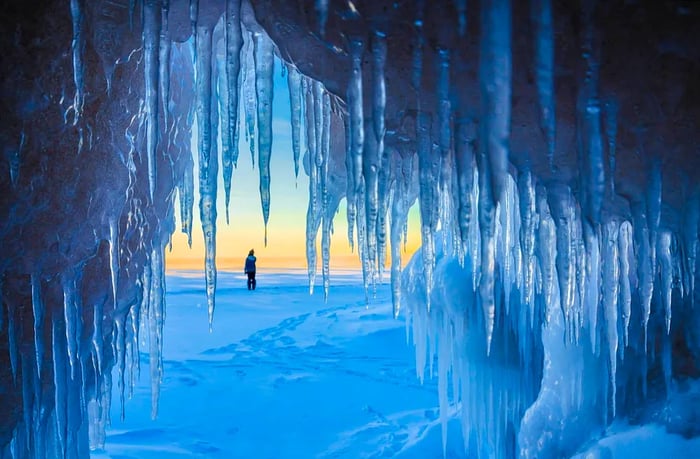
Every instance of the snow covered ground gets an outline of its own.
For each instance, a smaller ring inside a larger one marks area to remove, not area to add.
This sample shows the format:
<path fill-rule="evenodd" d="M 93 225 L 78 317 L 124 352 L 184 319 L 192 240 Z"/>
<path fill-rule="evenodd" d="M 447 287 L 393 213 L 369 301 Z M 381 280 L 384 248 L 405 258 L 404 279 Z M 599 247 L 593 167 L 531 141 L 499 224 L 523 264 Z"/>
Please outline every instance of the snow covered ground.
<path fill-rule="evenodd" d="M 392 319 L 389 285 L 380 285 L 368 309 L 365 305 L 361 279 L 357 273 L 334 273 L 329 301 L 325 304 L 319 288 L 309 297 L 306 276 L 300 271 L 296 273 L 259 272 L 257 291 L 247 292 L 242 274 L 220 273 L 213 333 L 208 332 L 202 273 L 178 273 L 167 277 L 167 316 L 164 335 L 164 371 L 158 419 L 150 420 L 150 388 L 147 354 L 141 355 L 141 377 L 131 400 L 126 401 L 126 419 L 120 422 L 119 399 L 115 386 L 112 408 L 112 421 L 104 451 L 93 452 L 93 459 L 210 457 L 215 458 L 307 458 L 322 457 L 345 458 L 372 457 L 443 458 L 437 407 L 437 387 L 434 379 L 421 385 L 416 376 L 413 345 L 407 345 L 404 321 Z M 458 424 L 455 420 L 450 426 L 448 457 L 463 457 Z"/>
<path fill-rule="evenodd" d="M 404 318 L 392 320 L 389 285 L 380 285 L 369 307 L 365 307 L 361 278 L 357 272 L 334 273 L 329 301 L 324 303 L 321 288 L 309 297 L 306 275 L 300 272 L 259 272 L 257 291 L 247 292 L 243 274 L 220 272 L 214 328 L 209 334 L 202 273 L 172 272 L 167 279 L 167 316 L 164 339 L 164 371 L 158 419 L 150 420 L 151 400 L 147 353 L 141 355 L 141 377 L 131 399 L 126 401 L 126 419 L 121 422 L 119 398 L 115 384 L 112 408 L 112 426 L 109 430 L 105 450 L 92 452 L 93 459 L 256 458 L 372 458 L 435 459 L 443 457 L 440 428 L 436 379 L 427 379 L 422 386 L 416 376 L 414 347 L 407 342 Z M 700 438 L 684 439 L 659 425 L 631 426 L 619 421 L 610 427 L 606 438 L 588 443 L 576 458 L 700 458 Z M 466 458 L 458 420 L 448 423 L 448 441 L 445 458 Z"/>

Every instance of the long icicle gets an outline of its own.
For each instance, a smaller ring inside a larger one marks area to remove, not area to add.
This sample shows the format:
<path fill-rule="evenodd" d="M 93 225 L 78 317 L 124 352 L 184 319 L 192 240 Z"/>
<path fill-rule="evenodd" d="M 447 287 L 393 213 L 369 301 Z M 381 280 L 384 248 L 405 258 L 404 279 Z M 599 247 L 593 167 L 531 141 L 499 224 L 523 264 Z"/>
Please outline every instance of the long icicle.
<path fill-rule="evenodd" d="M 261 33 L 254 33 L 255 85 L 257 96 L 258 155 L 258 165 L 260 177 L 260 192 L 263 218 L 265 227 L 264 243 L 267 247 L 267 226 L 269 218 L 270 208 L 270 162 L 272 142 L 272 115 L 274 60 L 272 41 L 265 35 Z"/>
<path fill-rule="evenodd" d="M 216 272 L 216 208 L 217 160 L 215 152 L 215 133 L 212 128 L 212 120 L 213 116 L 212 101 L 212 30 L 205 26 L 197 26 L 197 59 L 196 63 L 197 73 L 196 90 L 197 102 L 197 116 L 199 135 L 199 178 L 200 200 L 200 216 L 205 243 L 205 272 L 209 322 L 210 330 L 213 324 L 213 317 L 215 306 Z"/>
<path fill-rule="evenodd" d="M 169 36 L 169 25 L 168 21 L 170 0 L 161 0 L 161 23 L 159 47 L 159 72 L 160 94 L 162 102 L 164 121 L 166 132 L 169 130 L 168 126 L 170 110 L 169 106 L 170 102 L 170 71 L 171 49 L 172 43 Z"/>
<path fill-rule="evenodd" d="M 292 144 L 294 165 L 295 179 L 298 179 L 299 170 L 300 148 L 301 126 L 302 99 L 301 90 L 301 75 L 297 68 L 291 64 L 287 64 L 288 74 L 288 86 L 290 97 L 290 101 L 291 111 L 290 116 L 292 132 Z"/>
<path fill-rule="evenodd" d="M 225 196 L 226 219 L 229 223 L 230 192 L 233 169 L 237 161 L 238 153 L 237 131 L 239 110 L 239 84 L 241 61 L 241 51 L 243 44 L 243 39 L 240 19 L 241 13 L 241 0 L 227 0 L 226 7 L 226 30 L 225 34 L 226 46 L 226 68 L 227 96 L 228 116 L 226 120 L 229 124 L 222 129 L 227 130 L 227 135 L 222 137 L 229 139 L 229 145 L 223 145 L 222 158 Z"/>
<path fill-rule="evenodd" d="M 156 151 L 158 144 L 158 135 L 159 131 L 158 116 L 159 58 L 160 48 L 159 44 L 161 24 L 161 0 L 146 0 L 144 4 L 144 20 L 143 33 L 145 89 L 146 134 L 149 186 L 151 202 L 154 198 L 157 174 L 156 167 Z"/>
<path fill-rule="evenodd" d="M 41 278 L 40 274 L 34 274 L 31 276 L 32 292 L 32 304 L 34 320 L 34 339 L 37 374 L 41 379 L 41 374 L 44 350 L 43 339 L 43 332 L 44 314 L 45 308 L 42 295 L 41 282 Z"/>

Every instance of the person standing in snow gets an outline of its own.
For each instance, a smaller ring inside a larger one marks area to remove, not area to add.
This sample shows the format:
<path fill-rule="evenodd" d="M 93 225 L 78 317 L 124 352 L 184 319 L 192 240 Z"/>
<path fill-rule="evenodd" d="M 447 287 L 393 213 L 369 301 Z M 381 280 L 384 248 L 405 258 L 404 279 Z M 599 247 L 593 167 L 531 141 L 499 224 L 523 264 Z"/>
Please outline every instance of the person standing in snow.
<path fill-rule="evenodd" d="M 254 251 L 255 250 L 251 249 L 245 261 L 244 272 L 248 276 L 247 284 L 248 290 L 255 290 L 256 286 L 256 281 L 255 277 L 256 269 L 256 258 L 254 255 Z"/>

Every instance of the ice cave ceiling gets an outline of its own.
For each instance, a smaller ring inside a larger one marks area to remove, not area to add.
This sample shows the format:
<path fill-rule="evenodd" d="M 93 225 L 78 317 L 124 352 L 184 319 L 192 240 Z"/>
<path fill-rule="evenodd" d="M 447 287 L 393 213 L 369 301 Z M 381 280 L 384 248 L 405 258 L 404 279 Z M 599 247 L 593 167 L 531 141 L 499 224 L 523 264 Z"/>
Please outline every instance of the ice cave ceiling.
<path fill-rule="evenodd" d="M 191 230 L 193 211 L 199 210 L 207 245 L 205 274 L 210 314 L 214 314 L 217 174 L 223 173 L 227 196 L 238 153 L 238 137 L 249 137 L 258 168 L 263 219 L 276 205 L 269 201 L 272 77 L 275 55 L 285 63 L 289 82 L 295 162 L 310 178 L 307 219 L 309 276 L 314 283 L 317 260 L 315 241 L 320 229 L 323 288 L 328 289 L 328 233 L 339 202 L 348 197 L 349 240 L 361 255 L 366 288 L 374 282 L 386 256 L 392 260 L 391 279 L 396 310 L 408 301 L 418 341 L 437 335 L 459 350 L 449 364 L 462 383 L 462 403 L 486 385 L 503 413 L 490 417 L 476 408 L 462 408 L 463 428 L 487 445 L 471 453 L 489 456 L 557 457 L 573 452 L 592 429 L 567 430 L 581 422 L 601 426 L 670 388 L 670 381 L 700 376 L 700 308 L 694 309 L 700 185 L 700 6 L 697 2 L 502 0 L 465 1 L 303 0 L 11 0 L 4 3 L 0 39 L 2 105 L 0 191 L 0 457 L 88 457 L 88 448 L 103 442 L 115 365 L 122 397 L 138 369 L 138 329 L 148 332 L 155 414 L 162 371 L 163 251 L 175 229 L 173 214 L 180 211 L 185 233 Z M 422 251 L 402 276 L 400 244 L 408 208 L 417 198 L 421 209 Z M 520 375 L 512 385 L 501 382 L 492 368 L 511 365 Z M 554 367 L 573 376 L 571 393 L 543 389 L 560 386 Z M 199 132 L 197 151 L 189 151 L 193 124 Z M 562 418 L 556 428 L 533 419 Z M 599 388 L 584 395 L 574 393 L 588 383 Z M 193 170 L 192 154 L 199 155 L 200 170 Z M 199 186 L 200 202 L 194 207 L 194 187 Z M 467 384 L 474 367 L 482 376 Z"/>

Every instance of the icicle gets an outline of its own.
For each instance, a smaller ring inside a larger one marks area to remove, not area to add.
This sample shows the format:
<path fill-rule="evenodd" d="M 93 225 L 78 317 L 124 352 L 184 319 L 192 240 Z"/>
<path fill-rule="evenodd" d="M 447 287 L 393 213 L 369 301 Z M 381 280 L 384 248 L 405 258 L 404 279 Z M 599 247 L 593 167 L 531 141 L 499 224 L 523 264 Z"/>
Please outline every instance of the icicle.
<path fill-rule="evenodd" d="M 645 352 L 647 349 L 647 329 L 651 311 L 651 304 L 654 286 L 654 271 L 652 261 L 649 232 L 648 228 L 646 215 L 644 212 L 644 203 L 635 203 L 632 208 L 634 218 L 635 240 L 635 244 L 637 248 L 638 271 L 640 303 L 642 310 L 642 323 L 644 331 Z"/>
<path fill-rule="evenodd" d="M 587 178 L 587 182 L 585 190 L 585 197 L 587 217 L 594 223 L 599 222 L 605 190 L 605 172 L 600 124 L 600 108 L 598 99 L 591 98 L 586 103 L 585 112 L 583 122 L 583 155 L 585 159 L 587 168 L 585 175 Z"/>
<path fill-rule="evenodd" d="M 144 22 L 143 33 L 145 89 L 145 99 L 148 170 L 150 198 L 154 200 L 157 173 L 156 168 L 156 151 L 158 143 L 159 126 L 158 121 L 158 102 L 159 64 L 159 54 L 160 50 L 159 41 L 161 30 L 161 0 L 144 0 Z"/>
<path fill-rule="evenodd" d="M 307 266 L 309 282 L 309 292 L 313 295 L 317 265 L 317 260 L 316 243 L 318 228 L 320 223 L 319 202 L 319 169 L 316 165 L 318 161 L 317 156 L 322 147 L 317 144 L 317 137 L 316 132 L 317 126 L 315 116 L 315 86 L 319 83 L 304 79 L 304 91 L 306 99 L 306 117 L 307 155 L 308 163 L 309 187 L 309 197 L 306 220 L 306 248 Z"/>
<path fill-rule="evenodd" d="M 257 105 L 255 62 L 254 40 L 251 33 L 247 32 L 244 34 L 243 63 L 243 86 L 244 104 L 246 127 L 246 140 L 248 141 L 253 167 L 255 166 L 255 129 Z"/>
<path fill-rule="evenodd" d="M 32 304 L 34 320 L 34 339 L 37 374 L 40 380 L 43 360 L 44 349 L 43 340 L 43 328 L 45 306 L 42 295 L 41 282 L 41 278 L 40 274 L 36 273 L 31 276 L 32 292 Z"/>
<path fill-rule="evenodd" d="M 386 36 L 383 32 L 375 31 L 371 42 L 373 59 L 372 63 L 373 75 L 372 110 L 374 134 L 376 138 L 377 146 L 377 154 L 379 158 L 382 158 L 384 151 L 385 119 L 386 99 L 385 74 L 385 69 L 387 50 Z"/>
<path fill-rule="evenodd" d="M 587 281 L 585 295 L 585 302 L 588 313 L 589 330 L 591 347 L 592 351 L 597 355 L 598 351 L 597 340 L 598 324 L 597 326 L 600 298 L 600 281 L 601 277 L 600 264 L 600 248 L 596 232 L 587 222 L 584 226 L 584 234 L 587 251 L 586 277 Z"/>
<path fill-rule="evenodd" d="M 531 4 L 532 8 L 532 19 L 535 36 L 535 74 L 540 110 L 540 125 L 548 147 L 548 157 L 551 169 L 554 163 L 556 132 L 556 117 L 555 110 L 556 98 L 554 92 L 554 33 L 551 0 L 533 0 Z"/>
<path fill-rule="evenodd" d="M 164 310 L 165 305 L 164 300 L 165 286 L 164 281 L 164 274 L 163 251 L 162 247 L 154 247 L 151 254 L 151 283 L 148 319 L 149 327 L 149 349 L 151 380 L 151 416 L 154 420 L 157 415 L 161 381 L 163 372 L 162 352 L 163 346 L 163 332 Z M 213 312 L 214 311 L 210 311 L 210 317 Z M 203 57 L 201 53 L 199 57 Z"/>
<path fill-rule="evenodd" d="M 114 327 L 116 330 L 116 337 L 113 338 L 115 342 L 116 352 L 117 377 L 118 377 L 117 383 L 120 399 L 120 419 L 123 421 L 125 417 L 125 376 L 126 354 L 125 356 L 126 338 L 124 318 L 120 315 L 114 318 Z"/>
<path fill-rule="evenodd" d="M 572 329 L 573 310 L 575 298 L 575 254 L 572 249 L 572 233 L 575 222 L 574 201 L 570 190 L 567 186 L 563 186 L 553 194 L 553 205 L 552 211 L 557 227 L 557 250 L 556 263 L 560 293 L 560 304 L 565 322 L 568 337 L 571 341 L 573 337 L 570 333 Z"/>
<path fill-rule="evenodd" d="M 211 83 L 217 85 L 218 94 L 216 98 L 212 103 L 212 110 L 218 110 L 221 121 L 221 162 L 222 172 L 225 194 L 225 211 L 227 225 L 230 222 L 229 215 L 230 187 L 233 170 L 233 138 L 229 129 L 231 120 L 231 114 L 229 111 L 228 79 L 227 78 L 226 60 L 217 58 L 217 51 L 213 50 L 214 55 L 213 57 L 216 68 L 216 82 Z M 233 129 L 235 137 L 235 125 Z"/>
<path fill-rule="evenodd" d="M 332 226 L 335 209 L 330 207 L 330 198 L 328 190 L 330 152 L 331 114 L 330 96 L 324 89 L 321 94 L 322 106 L 322 130 L 320 151 L 322 155 L 322 161 L 320 169 L 321 178 L 320 183 L 323 218 L 322 239 L 322 264 L 324 295 L 324 301 L 328 299 L 330 280 L 330 251 Z M 323 86 L 318 82 L 319 88 Z"/>
<path fill-rule="evenodd" d="M 355 176 L 351 132 L 351 122 L 348 115 L 343 118 L 345 130 L 346 159 L 345 163 L 346 167 L 347 180 L 346 189 L 346 202 L 347 208 L 346 212 L 348 232 L 348 242 L 352 251 L 354 251 L 354 238 L 353 231 L 356 215 L 356 203 L 354 179 Z"/>
<path fill-rule="evenodd" d="M 631 298 L 630 275 L 630 263 L 634 258 L 632 239 L 633 237 L 633 228 L 629 221 L 625 221 L 620 226 L 619 235 L 620 271 L 620 295 L 621 307 L 624 329 L 624 345 L 627 346 L 629 339 L 628 333 L 631 314 Z"/>
<path fill-rule="evenodd" d="M 438 106 L 437 107 L 439 132 L 439 144 L 442 157 L 446 157 L 451 147 L 452 135 L 450 123 L 451 119 L 450 84 L 450 52 L 446 49 L 438 49 L 439 62 L 438 66 L 437 87 Z"/>
<path fill-rule="evenodd" d="M 700 219 L 700 189 L 695 188 L 687 202 L 683 220 L 684 222 L 683 233 L 686 255 L 685 264 L 686 262 L 687 291 L 688 291 L 692 302 L 694 298 L 696 267 L 698 240 L 698 223 Z"/>
<path fill-rule="evenodd" d="M 290 107 L 291 105 L 290 115 L 292 131 L 292 141 L 295 175 L 295 179 L 298 179 L 299 169 L 300 147 L 301 119 L 302 106 L 301 89 L 301 75 L 295 66 L 291 64 L 287 64 L 288 72 L 288 87 L 290 95 Z"/>
<path fill-rule="evenodd" d="M 537 220 L 536 199 L 534 180 L 530 171 L 521 172 L 518 182 L 519 190 L 520 214 L 522 219 L 520 235 L 521 245 L 523 252 L 524 264 L 522 302 L 530 307 L 530 315 L 531 325 L 534 325 L 534 320 L 535 312 L 534 308 L 535 276 L 535 268 L 536 264 L 535 251 L 536 242 L 535 237 L 536 228 L 538 224 Z"/>
<path fill-rule="evenodd" d="M 118 223 L 116 218 L 110 218 L 109 223 L 109 246 L 110 268 L 111 279 L 112 295 L 114 310 L 117 310 L 117 293 L 119 269 L 119 244 Z"/>
<path fill-rule="evenodd" d="M 76 368 L 78 364 L 78 350 L 80 333 L 79 332 L 79 311 L 76 281 L 76 273 L 71 272 L 67 272 L 62 275 L 62 282 L 64 301 L 64 315 L 68 354 L 71 373 L 71 379 L 74 379 L 76 375 Z"/>
<path fill-rule="evenodd" d="M 398 189 L 394 191 L 392 198 L 392 208 L 390 234 L 391 254 L 391 284 L 393 312 L 394 318 L 398 318 L 401 308 L 401 285 L 402 271 L 401 248 L 401 241 L 402 231 L 406 214 L 406 210 L 403 204 L 403 200 Z"/>
<path fill-rule="evenodd" d="M 67 396 L 68 390 L 67 386 L 66 363 L 64 353 L 66 349 L 66 342 L 60 339 L 62 332 L 59 328 L 59 318 L 55 317 L 52 320 L 52 353 L 54 393 L 54 414 L 56 422 L 56 431 L 60 450 L 63 456 L 66 457 L 66 451 L 68 431 L 67 410 Z M 70 344 L 68 348 L 70 351 Z"/>
<path fill-rule="evenodd" d="M 355 38 L 350 40 L 350 53 L 352 57 L 352 71 L 348 87 L 347 99 L 348 103 L 350 118 L 350 145 L 353 164 L 354 178 L 353 176 L 354 193 L 357 194 L 362 180 L 363 168 L 363 153 L 365 140 L 364 131 L 363 99 L 362 78 L 362 58 L 364 50 L 364 44 L 361 39 Z"/>
<path fill-rule="evenodd" d="M 665 315 L 666 334 L 670 334 L 670 330 L 672 313 L 672 299 L 673 277 L 673 273 L 671 249 L 672 235 L 670 231 L 664 231 L 660 233 L 658 240 L 658 256 L 660 261 L 661 293 L 662 303 L 664 307 Z"/>
<path fill-rule="evenodd" d="M 274 80 L 274 67 L 273 42 L 261 33 L 255 33 L 253 37 L 255 49 L 255 65 L 257 105 L 258 146 L 259 158 L 258 164 L 260 175 L 260 193 L 265 232 L 264 242 L 267 247 L 267 227 L 270 209 L 270 160 L 272 141 L 272 107 Z"/>
<path fill-rule="evenodd" d="M 161 0 L 161 25 L 159 47 L 159 72 L 160 94 L 162 102 L 164 118 L 164 123 L 167 132 L 168 128 L 168 119 L 170 111 L 169 105 L 170 101 L 170 71 L 171 49 L 171 41 L 169 35 L 168 14 L 169 16 L 169 4 L 170 0 Z"/>
<path fill-rule="evenodd" d="M 378 178 L 378 195 L 379 203 L 377 221 L 377 231 L 376 235 L 377 243 L 377 261 L 379 272 L 379 279 L 382 280 L 384 269 L 386 262 L 387 238 L 387 215 L 390 202 L 390 196 L 391 190 L 389 181 L 392 167 L 390 155 L 396 151 L 385 149 L 383 155 L 380 159 Z"/>
<path fill-rule="evenodd" d="M 378 147 L 373 136 L 370 136 L 365 140 L 362 158 L 364 190 L 365 203 L 366 231 L 365 235 L 366 247 L 363 258 L 367 258 L 368 265 L 370 268 L 369 274 L 373 283 L 375 282 L 375 274 L 377 266 L 377 223 L 379 203 L 378 188 L 378 178 L 379 158 L 377 150 Z"/>
<path fill-rule="evenodd" d="M 325 37 L 325 29 L 327 20 L 328 12 L 328 6 L 329 0 L 315 0 L 315 7 L 318 17 L 319 28 L 321 37 Z"/>
<path fill-rule="evenodd" d="M 608 145 L 609 175 L 611 193 L 615 195 L 616 152 L 617 128 L 618 107 L 616 99 L 609 99 L 605 105 L 605 128 Z"/>
<path fill-rule="evenodd" d="M 73 75 L 75 86 L 75 94 L 72 108 L 74 112 L 73 126 L 77 124 L 82 115 L 84 100 L 84 67 L 83 62 L 84 40 L 83 36 L 84 30 L 84 10 L 83 0 L 70 0 L 70 6 L 73 32 L 72 38 Z"/>
<path fill-rule="evenodd" d="M 223 144 L 222 159 L 227 223 L 229 223 L 229 211 L 231 180 L 233 169 L 237 162 L 238 152 L 237 132 L 239 108 L 239 84 L 241 61 L 241 51 L 243 44 L 243 39 L 240 19 L 241 13 L 241 0 L 227 0 L 226 7 L 226 24 L 225 35 L 226 57 L 226 100 L 221 102 L 226 104 L 225 117 L 225 123 L 222 130 L 222 139 L 228 139 L 227 144 Z"/>
<path fill-rule="evenodd" d="M 619 276 L 620 276 L 618 250 L 618 227 L 616 222 L 610 221 L 605 224 L 604 229 L 603 282 L 603 306 L 606 323 L 606 327 L 608 350 L 608 354 L 610 369 L 610 381 L 612 392 L 612 414 L 615 418 L 616 410 L 616 378 L 617 362 L 618 340 L 618 326 L 617 322 L 618 314 Z"/>
<path fill-rule="evenodd" d="M 434 218 L 434 209 L 437 205 L 437 194 L 439 163 L 439 155 L 434 155 L 432 150 L 431 133 L 431 117 L 429 113 L 419 111 L 416 121 L 417 150 L 419 162 L 420 206 L 423 266 L 425 275 L 426 300 L 428 310 L 430 309 L 433 278 L 433 272 L 435 261 L 435 255 L 434 236 L 437 224 Z"/>
<path fill-rule="evenodd" d="M 216 156 L 216 126 L 213 122 L 216 114 L 212 107 L 216 92 L 212 86 L 212 31 L 204 26 L 197 26 L 197 52 L 198 56 L 196 74 L 197 116 L 199 135 L 199 178 L 200 200 L 200 216 L 205 243 L 205 268 L 206 286 L 209 320 L 209 326 L 212 327 L 215 304 L 216 274 L 216 213 L 217 176 L 218 162 Z"/>
<path fill-rule="evenodd" d="M 465 249 L 469 241 L 469 237 L 470 225 L 477 224 L 473 219 L 472 196 L 474 184 L 474 158 L 473 143 L 475 140 L 474 125 L 467 119 L 460 118 L 455 121 L 455 150 L 456 168 L 459 186 L 459 195 L 458 193 L 459 205 L 457 216 L 460 232 L 461 242 Z"/>
<path fill-rule="evenodd" d="M 490 183 L 492 190 L 494 204 L 500 200 L 505 183 L 508 165 L 511 97 L 511 8 L 509 0 L 487 0 L 482 7 L 482 24 L 481 51 L 479 67 L 481 92 L 482 96 L 483 147 L 489 161 Z"/>
<path fill-rule="evenodd" d="M 485 329 L 486 347 L 487 356 L 490 354 L 496 315 L 495 294 L 496 249 L 495 240 L 496 226 L 495 215 L 496 211 L 489 181 L 490 177 L 489 171 L 480 168 L 487 168 L 489 161 L 482 153 L 480 157 L 479 187 L 480 191 L 479 198 L 479 224 L 481 247 L 481 270 L 479 282 L 479 297 L 482 309 Z"/>
<path fill-rule="evenodd" d="M 8 326 L 7 330 L 8 334 L 8 350 L 13 381 L 16 385 L 17 380 L 19 349 L 17 341 L 17 334 L 16 313 L 15 308 L 8 303 L 7 306 L 7 316 Z M 1 303 L 0 307 L 2 307 Z"/>
<path fill-rule="evenodd" d="M 556 268 L 556 226 L 552 218 L 547 201 L 544 194 L 537 197 L 538 201 L 539 228 L 538 237 L 538 258 L 540 263 L 542 282 L 542 287 L 545 307 L 549 308 L 553 307 L 559 300 L 556 296 L 557 289 L 556 288 L 557 279 Z M 549 316 L 549 312 L 545 310 L 545 321 Z"/>
<path fill-rule="evenodd" d="M 653 158 L 649 175 L 649 183 L 647 189 L 647 214 L 649 233 L 649 242 L 651 249 L 652 272 L 655 276 L 656 268 L 656 254 L 657 236 L 659 229 L 661 218 L 662 188 L 662 179 L 660 158 Z"/>

